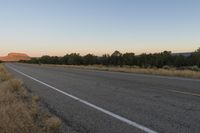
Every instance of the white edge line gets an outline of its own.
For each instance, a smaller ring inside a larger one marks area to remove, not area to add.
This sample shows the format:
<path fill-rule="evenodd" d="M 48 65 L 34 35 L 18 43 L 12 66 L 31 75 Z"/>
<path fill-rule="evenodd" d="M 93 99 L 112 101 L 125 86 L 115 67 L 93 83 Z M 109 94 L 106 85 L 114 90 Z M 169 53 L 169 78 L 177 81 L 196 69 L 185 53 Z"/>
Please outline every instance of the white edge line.
<path fill-rule="evenodd" d="M 8 66 L 8 67 L 17 72 L 31 79 L 44 85 L 48 87 L 65 95 L 69 97 L 82 103 L 99 111 L 104 113 L 117 119 L 132 126 L 137 128 L 148 133 L 159 133 L 155 131 L 144 126 L 130 120 L 124 117 L 118 115 L 102 108 L 95 105 L 79 98 L 72 95 L 56 88 L 48 84 L 41 81 L 26 74 L 10 66 Z"/>

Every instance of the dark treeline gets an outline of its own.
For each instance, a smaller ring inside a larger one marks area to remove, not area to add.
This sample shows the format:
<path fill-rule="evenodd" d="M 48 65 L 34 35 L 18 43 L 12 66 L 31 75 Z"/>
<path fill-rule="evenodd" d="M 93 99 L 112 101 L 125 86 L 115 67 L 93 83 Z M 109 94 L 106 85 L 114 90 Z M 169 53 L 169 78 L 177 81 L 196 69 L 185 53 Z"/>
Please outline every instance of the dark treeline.
<path fill-rule="evenodd" d="M 77 65 L 91 65 L 98 64 L 96 65 L 116 66 L 121 66 L 125 65 L 132 66 L 137 66 L 145 68 L 150 67 L 155 67 L 160 68 L 168 66 L 170 67 L 174 67 L 193 66 L 200 67 L 200 47 L 199 49 L 192 53 L 188 56 L 181 55 L 175 55 L 173 54 L 169 51 L 165 51 L 160 53 L 148 54 L 143 53 L 145 54 L 136 55 L 133 53 L 125 53 L 123 54 L 118 51 L 116 51 L 112 54 L 111 55 L 107 54 L 100 56 L 96 56 L 92 54 L 88 54 L 84 56 L 79 55 L 81 54 L 76 53 L 66 54 L 66 55 L 62 57 L 54 56 L 43 56 L 39 58 L 32 58 L 31 60 L 27 61 L 22 61 L 27 63 L 48 64 L 56 64 Z"/>

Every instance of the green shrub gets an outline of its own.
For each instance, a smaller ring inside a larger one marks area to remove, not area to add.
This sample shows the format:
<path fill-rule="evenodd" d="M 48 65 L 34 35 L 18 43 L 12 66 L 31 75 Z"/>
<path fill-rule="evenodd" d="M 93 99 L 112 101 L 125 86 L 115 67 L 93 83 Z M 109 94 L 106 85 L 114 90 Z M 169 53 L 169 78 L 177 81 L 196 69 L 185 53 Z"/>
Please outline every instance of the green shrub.
<path fill-rule="evenodd" d="M 161 68 L 168 70 L 171 68 L 171 67 L 167 65 L 166 65 Z"/>
<path fill-rule="evenodd" d="M 192 66 L 188 68 L 191 70 L 196 71 L 200 71 L 200 68 L 199 67 L 195 65 L 196 66 Z"/>

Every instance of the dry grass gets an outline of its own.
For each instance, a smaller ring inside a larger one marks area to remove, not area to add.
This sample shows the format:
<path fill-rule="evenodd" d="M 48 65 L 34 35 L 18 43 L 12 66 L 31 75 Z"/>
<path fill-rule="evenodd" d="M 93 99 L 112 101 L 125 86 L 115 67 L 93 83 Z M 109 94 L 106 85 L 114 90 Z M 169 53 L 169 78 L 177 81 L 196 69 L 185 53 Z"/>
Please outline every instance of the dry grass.
<path fill-rule="evenodd" d="M 12 78 L 8 72 L 6 71 L 2 65 L 0 65 L 0 118 L 0 133 L 51 133 L 58 132 L 58 130 L 61 125 L 61 120 L 55 116 L 52 115 L 48 113 L 41 113 L 41 110 L 38 104 L 39 98 L 38 96 L 31 96 L 27 91 L 23 85 L 23 82 L 17 79 Z"/>
<path fill-rule="evenodd" d="M 139 68 L 135 67 L 137 68 L 131 67 L 95 67 L 91 69 L 103 70 L 110 71 L 124 72 L 128 72 L 140 74 L 151 74 L 155 75 L 172 76 L 184 77 L 195 78 L 200 78 L 200 72 L 193 71 L 189 70 L 182 70 L 170 69 L 166 69 L 150 68 Z"/>
<path fill-rule="evenodd" d="M 52 130 L 57 129 L 60 127 L 61 123 L 60 119 L 57 117 L 49 115 L 46 115 L 45 119 L 44 120 L 46 121 L 44 121 L 48 128 L 48 130 Z"/>
<path fill-rule="evenodd" d="M 0 65 L 0 81 L 5 81 L 11 79 L 12 77 L 5 69 L 2 65 L 1 63 Z"/>
<path fill-rule="evenodd" d="M 199 71 L 185 70 L 178 70 L 174 68 L 166 69 L 151 68 L 147 68 L 131 67 L 126 66 L 122 67 L 116 67 L 99 65 L 91 65 L 87 66 L 79 65 L 81 66 L 73 65 L 43 65 L 46 66 L 64 66 L 70 68 L 86 69 L 95 70 L 107 71 L 122 72 L 132 73 L 141 74 L 151 74 L 155 75 L 170 76 L 184 77 L 191 78 L 200 78 L 200 73 Z"/>

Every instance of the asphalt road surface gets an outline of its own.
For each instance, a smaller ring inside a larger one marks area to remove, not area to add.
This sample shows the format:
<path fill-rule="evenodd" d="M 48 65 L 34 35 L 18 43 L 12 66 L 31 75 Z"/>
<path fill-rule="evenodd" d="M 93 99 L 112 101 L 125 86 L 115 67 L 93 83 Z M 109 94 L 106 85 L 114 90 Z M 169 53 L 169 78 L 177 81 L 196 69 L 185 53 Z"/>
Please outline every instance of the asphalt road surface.
<path fill-rule="evenodd" d="M 6 65 L 7 69 L 15 76 L 22 79 L 30 90 L 39 95 L 44 102 L 61 117 L 64 121 L 78 132 L 85 133 L 143 133 L 147 132 L 152 133 L 200 133 L 200 80 L 196 79 L 192 79 L 172 77 L 155 76 L 151 75 L 134 74 L 115 72 L 109 72 L 60 67 L 45 66 L 11 63 Z"/>

